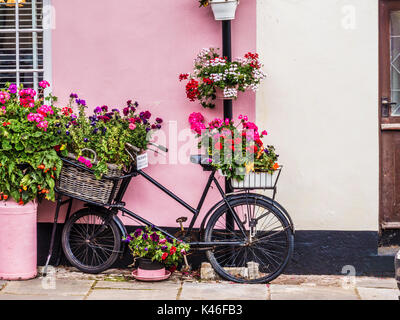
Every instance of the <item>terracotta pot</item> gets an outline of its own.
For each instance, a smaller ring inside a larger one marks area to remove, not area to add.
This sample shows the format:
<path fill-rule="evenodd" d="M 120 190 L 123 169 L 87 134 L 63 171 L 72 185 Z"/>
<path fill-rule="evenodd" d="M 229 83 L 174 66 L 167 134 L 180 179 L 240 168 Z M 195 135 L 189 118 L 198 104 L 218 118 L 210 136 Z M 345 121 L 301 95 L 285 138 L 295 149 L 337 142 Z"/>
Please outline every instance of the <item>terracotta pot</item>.
<path fill-rule="evenodd" d="M 37 275 L 37 202 L 31 202 L 23 206 L 18 205 L 15 201 L 10 200 L 6 201 L 0 201 L 0 279 L 11 280 L 25 280 L 33 278 Z"/>

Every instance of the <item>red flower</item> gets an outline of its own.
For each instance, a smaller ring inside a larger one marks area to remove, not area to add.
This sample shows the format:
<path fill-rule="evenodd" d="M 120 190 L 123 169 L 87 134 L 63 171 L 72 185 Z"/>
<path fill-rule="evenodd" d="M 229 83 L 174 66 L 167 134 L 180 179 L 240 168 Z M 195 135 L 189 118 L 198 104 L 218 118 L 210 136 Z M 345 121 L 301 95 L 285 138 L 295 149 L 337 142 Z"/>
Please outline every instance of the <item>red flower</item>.
<path fill-rule="evenodd" d="M 176 251 L 177 250 L 176 247 L 172 246 L 170 250 L 170 254 L 173 255 Z"/>
<path fill-rule="evenodd" d="M 220 150 L 222 150 L 223 146 L 222 143 L 218 142 L 214 145 L 215 149 Z"/>
<path fill-rule="evenodd" d="M 168 256 L 168 253 L 166 252 L 164 253 L 163 254 L 161 258 L 163 259 L 161 260 L 165 260 Z"/>
<path fill-rule="evenodd" d="M 61 151 L 60 150 L 60 145 L 56 145 L 58 146 L 54 146 L 54 150 L 57 152 Z"/>
<path fill-rule="evenodd" d="M 200 93 L 198 89 L 198 81 L 192 79 L 187 83 L 186 88 L 186 94 L 190 101 L 195 101 L 197 97 Z"/>
<path fill-rule="evenodd" d="M 11 123 L 9 122 L 4 122 L 3 125 L 3 127 L 5 127 L 9 125 L 11 125 Z"/>
<path fill-rule="evenodd" d="M 211 79 L 207 78 L 203 78 L 203 82 L 207 84 L 212 85 L 214 83 Z"/>
<path fill-rule="evenodd" d="M 179 81 L 180 81 L 188 79 L 189 74 L 180 74 L 179 77 Z"/>
<path fill-rule="evenodd" d="M 264 145 L 263 144 L 262 140 L 260 139 L 256 139 L 255 142 L 256 143 L 260 146 Z"/>
<path fill-rule="evenodd" d="M 256 153 L 258 150 L 258 148 L 255 144 L 254 146 L 248 147 L 246 147 L 246 151 L 250 153 Z"/>
<path fill-rule="evenodd" d="M 65 107 L 62 109 L 62 113 L 66 116 L 68 116 L 73 113 L 73 110 L 72 109 L 68 107 Z"/>
<path fill-rule="evenodd" d="M 169 270 L 172 274 L 177 268 L 176 266 L 171 266 L 169 269 Z"/>

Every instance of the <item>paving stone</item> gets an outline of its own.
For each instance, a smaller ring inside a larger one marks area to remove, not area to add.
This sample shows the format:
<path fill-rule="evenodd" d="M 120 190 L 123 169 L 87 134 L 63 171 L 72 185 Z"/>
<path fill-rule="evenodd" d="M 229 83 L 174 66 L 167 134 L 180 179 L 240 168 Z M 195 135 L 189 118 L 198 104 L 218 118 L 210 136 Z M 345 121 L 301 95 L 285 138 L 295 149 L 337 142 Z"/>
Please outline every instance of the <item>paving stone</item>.
<path fill-rule="evenodd" d="M 395 279 L 393 278 L 370 278 L 372 277 L 365 278 L 361 277 L 357 277 L 356 280 L 355 285 L 358 287 L 378 288 L 397 289 L 397 283 Z"/>
<path fill-rule="evenodd" d="M 114 289 L 118 289 L 141 290 L 163 290 L 174 289 L 178 290 L 181 286 L 181 282 L 175 281 L 167 281 L 153 282 L 131 281 L 98 281 L 94 288 L 97 289 L 103 289 L 107 288 Z"/>
<path fill-rule="evenodd" d="M 32 280 L 22 281 L 10 281 L 7 285 L 0 293 L 7 294 L 14 294 L 37 295 L 48 295 L 46 296 L 57 295 L 65 296 L 72 295 L 86 295 L 94 282 L 89 280 L 79 280 L 57 279 L 53 282 L 52 279 L 46 278 L 37 278 Z"/>
<path fill-rule="evenodd" d="M 73 295 L 66 296 L 55 294 L 57 295 L 26 295 L 8 294 L 0 293 L 0 301 L 3 300 L 83 300 L 85 296 L 83 295 L 79 296 Z"/>
<path fill-rule="evenodd" d="M 165 289 L 161 290 L 149 289 L 140 289 L 136 290 L 122 289 L 95 289 L 91 291 L 86 300 L 176 300 L 179 291 L 177 287 L 176 289 Z"/>
<path fill-rule="evenodd" d="M 242 284 L 220 283 L 187 283 L 185 282 L 182 287 L 182 291 L 180 296 L 180 300 L 266 300 L 268 297 L 268 287 L 264 284 Z"/>
<path fill-rule="evenodd" d="M 336 287 L 308 286 L 284 285 L 270 285 L 270 290 L 271 300 L 357 300 L 358 297 L 354 289 L 344 289 Z"/>
<path fill-rule="evenodd" d="M 362 300 L 400 300 L 400 292 L 398 289 L 370 288 L 366 288 L 358 287 L 357 289 L 360 296 Z"/>

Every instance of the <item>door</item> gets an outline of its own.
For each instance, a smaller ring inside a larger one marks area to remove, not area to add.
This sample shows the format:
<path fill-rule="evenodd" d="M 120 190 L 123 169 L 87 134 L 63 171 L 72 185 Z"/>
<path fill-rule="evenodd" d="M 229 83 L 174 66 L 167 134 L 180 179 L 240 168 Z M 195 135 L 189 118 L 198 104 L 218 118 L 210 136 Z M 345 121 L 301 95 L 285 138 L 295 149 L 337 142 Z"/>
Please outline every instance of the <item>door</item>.
<path fill-rule="evenodd" d="M 400 228 L 400 1 L 388 0 L 380 0 L 380 42 L 379 46 L 380 50 L 380 95 L 381 99 L 379 109 L 380 133 L 380 226 L 383 229 L 395 228 L 396 229 Z"/>

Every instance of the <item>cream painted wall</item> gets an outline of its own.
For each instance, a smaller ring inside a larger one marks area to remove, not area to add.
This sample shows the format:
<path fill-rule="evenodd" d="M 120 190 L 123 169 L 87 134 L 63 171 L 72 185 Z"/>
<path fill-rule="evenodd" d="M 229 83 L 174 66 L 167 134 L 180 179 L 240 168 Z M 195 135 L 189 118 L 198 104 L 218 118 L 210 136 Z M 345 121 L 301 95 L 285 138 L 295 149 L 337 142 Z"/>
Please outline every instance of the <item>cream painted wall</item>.
<path fill-rule="evenodd" d="M 284 167 L 279 184 L 277 199 L 290 213 L 298 230 L 378 230 L 379 153 L 378 136 L 378 0 L 257 0 L 257 49 L 264 63 L 268 77 L 257 95 L 256 111 L 257 123 L 271 132 L 264 142 L 275 145 L 280 156 L 280 162 Z"/>

